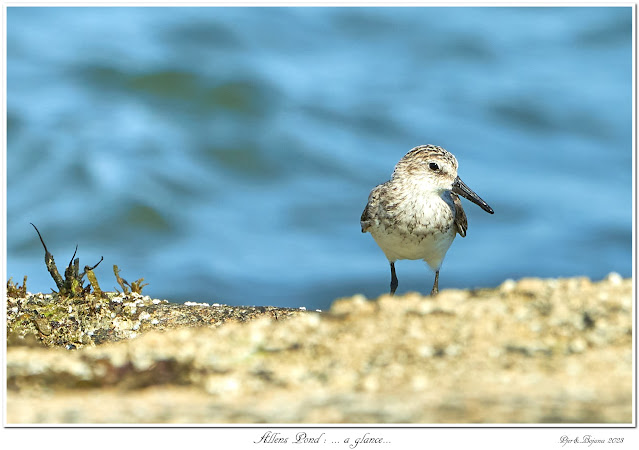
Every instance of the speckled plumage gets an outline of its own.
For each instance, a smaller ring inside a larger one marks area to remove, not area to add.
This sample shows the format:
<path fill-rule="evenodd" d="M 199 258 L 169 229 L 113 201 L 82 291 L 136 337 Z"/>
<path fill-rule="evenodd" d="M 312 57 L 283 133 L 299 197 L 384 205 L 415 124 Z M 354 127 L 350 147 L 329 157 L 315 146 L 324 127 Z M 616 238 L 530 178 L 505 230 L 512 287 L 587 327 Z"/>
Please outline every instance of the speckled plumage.
<path fill-rule="evenodd" d="M 476 194 L 465 185 L 457 175 L 458 163 L 455 157 L 444 149 L 434 145 L 424 145 L 412 149 L 397 164 L 390 180 L 374 188 L 371 192 L 366 206 L 361 217 L 362 232 L 370 232 L 377 243 L 384 252 L 391 265 L 391 295 L 395 292 L 397 281 L 395 274 L 394 261 L 401 259 L 417 260 L 422 258 L 436 273 L 435 282 L 431 294 L 438 293 L 438 277 L 441 264 L 447 251 L 458 233 L 464 238 L 468 227 L 467 219 L 460 200 L 457 194 L 464 196 L 492 214 L 493 210 Z"/>

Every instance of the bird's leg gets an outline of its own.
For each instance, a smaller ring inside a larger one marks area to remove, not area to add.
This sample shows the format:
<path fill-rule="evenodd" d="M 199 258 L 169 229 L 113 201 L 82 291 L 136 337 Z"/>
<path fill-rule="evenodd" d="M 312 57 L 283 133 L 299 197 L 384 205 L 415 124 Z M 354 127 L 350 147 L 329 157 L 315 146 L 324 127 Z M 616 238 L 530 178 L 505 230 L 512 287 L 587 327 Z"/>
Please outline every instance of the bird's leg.
<path fill-rule="evenodd" d="M 433 296 L 437 294 L 438 294 L 439 290 L 438 288 L 439 270 L 436 271 L 436 272 L 434 284 L 430 295 Z"/>
<path fill-rule="evenodd" d="M 395 292 L 398 286 L 398 282 L 395 269 L 394 262 L 390 262 L 391 274 L 390 293 L 391 297 Z"/>

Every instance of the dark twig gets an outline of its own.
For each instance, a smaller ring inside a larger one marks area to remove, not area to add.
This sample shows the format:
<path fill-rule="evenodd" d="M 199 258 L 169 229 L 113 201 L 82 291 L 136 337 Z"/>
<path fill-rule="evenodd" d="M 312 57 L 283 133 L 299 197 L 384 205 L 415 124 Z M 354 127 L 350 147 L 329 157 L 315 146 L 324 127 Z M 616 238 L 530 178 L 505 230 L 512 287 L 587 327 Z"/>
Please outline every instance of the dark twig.
<path fill-rule="evenodd" d="M 35 225 L 32 222 L 31 224 L 36 231 L 45 250 L 45 263 L 49 272 L 54 280 L 59 290 L 64 290 L 64 281 L 58 270 L 56 265 L 52 254 L 48 250 L 39 231 Z"/>
<path fill-rule="evenodd" d="M 77 253 L 78 245 L 76 244 L 75 250 L 73 255 L 68 265 L 68 267 L 70 267 L 74 261 L 74 259 Z"/>

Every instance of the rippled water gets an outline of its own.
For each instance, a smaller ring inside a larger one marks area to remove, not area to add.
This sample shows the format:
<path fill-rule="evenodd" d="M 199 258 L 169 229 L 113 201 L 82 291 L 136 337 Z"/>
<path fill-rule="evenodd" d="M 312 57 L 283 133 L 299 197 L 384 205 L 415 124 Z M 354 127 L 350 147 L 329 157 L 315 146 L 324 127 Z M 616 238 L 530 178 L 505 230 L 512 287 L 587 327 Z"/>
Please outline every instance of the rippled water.
<path fill-rule="evenodd" d="M 117 285 L 110 268 L 116 263 L 129 281 L 145 276 L 148 295 L 172 300 L 326 308 L 333 298 L 361 293 L 372 297 L 388 291 L 388 261 L 369 235 L 360 233 L 359 218 L 372 187 L 388 179 L 396 162 L 416 144 L 440 144 L 458 156 L 461 178 L 496 210 L 493 216 L 464 200 L 469 222 L 468 238 L 455 240 L 441 270 L 440 288 L 494 286 L 507 278 L 573 276 L 603 277 L 611 270 L 630 277 L 632 266 L 632 8 L 27 8 L 9 7 L 7 17 L 8 92 L 7 275 L 19 280 L 27 273 L 29 291 L 46 291 L 55 286 L 43 263 L 43 249 L 29 222 L 36 223 L 59 266 L 65 266 L 77 243 L 81 266 L 106 258 L 96 272 L 104 290 Z M 422 261 L 399 261 L 399 291 L 429 292 L 434 277 Z"/>

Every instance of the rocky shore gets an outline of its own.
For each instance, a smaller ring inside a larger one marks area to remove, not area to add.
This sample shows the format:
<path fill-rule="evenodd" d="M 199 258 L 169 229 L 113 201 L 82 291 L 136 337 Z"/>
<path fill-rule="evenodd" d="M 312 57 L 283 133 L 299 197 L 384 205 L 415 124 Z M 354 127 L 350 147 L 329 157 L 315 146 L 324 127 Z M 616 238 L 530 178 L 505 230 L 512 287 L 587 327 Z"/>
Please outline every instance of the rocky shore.
<path fill-rule="evenodd" d="M 337 300 L 324 312 L 270 307 L 235 307 L 213 304 L 173 304 L 135 294 L 69 300 L 50 295 L 34 294 L 7 298 L 7 424 L 50 423 L 273 423 L 426 423 L 564 423 L 632 423 L 632 281 L 613 274 L 598 283 L 585 278 L 507 280 L 495 289 L 445 290 L 433 299 L 413 293 L 369 300 L 359 296 Z"/>

